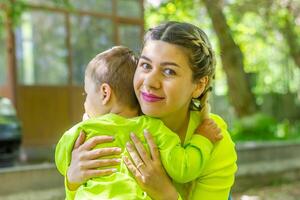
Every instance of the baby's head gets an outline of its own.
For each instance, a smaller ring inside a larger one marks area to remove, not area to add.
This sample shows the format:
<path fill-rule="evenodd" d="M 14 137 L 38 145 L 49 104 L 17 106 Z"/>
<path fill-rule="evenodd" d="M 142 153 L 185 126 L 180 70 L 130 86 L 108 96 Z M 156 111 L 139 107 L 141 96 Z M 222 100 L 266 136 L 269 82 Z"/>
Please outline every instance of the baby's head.
<path fill-rule="evenodd" d="M 91 117 L 96 117 L 105 114 L 110 113 L 116 104 L 120 107 L 125 107 L 137 110 L 139 107 L 134 91 L 133 84 L 133 79 L 137 63 L 137 60 L 133 53 L 129 48 L 121 46 L 116 46 L 95 56 L 89 63 L 85 72 L 85 87 L 86 97 L 84 105 L 86 113 Z"/>

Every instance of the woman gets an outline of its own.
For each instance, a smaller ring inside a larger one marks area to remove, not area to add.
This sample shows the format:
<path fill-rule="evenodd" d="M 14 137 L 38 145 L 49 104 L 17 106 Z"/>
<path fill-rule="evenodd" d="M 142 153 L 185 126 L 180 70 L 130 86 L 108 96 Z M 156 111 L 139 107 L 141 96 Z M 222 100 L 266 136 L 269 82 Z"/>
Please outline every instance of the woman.
<path fill-rule="evenodd" d="M 145 37 L 144 46 L 138 64 L 134 80 L 134 88 L 143 113 L 150 116 L 161 119 L 172 131 L 177 133 L 182 141 L 183 145 L 187 144 L 192 135 L 208 111 L 207 98 L 209 94 L 211 82 L 214 75 L 215 65 L 215 57 L 205 33 L 197 27 L 187 23 L 169 22 L 149 30 Z M 127 145 L 131 158 L 123 158 L 127 166 L 141 187 L 154 199 L 176 199 L 180 198 L 187 199 L 223 200 L 228 199 L 230 189 L 233 184 L 236 168 L 236 153 L 234 149 L 234 145 L 229 136 L 225 122 L 220 117 L 211 114 L 210 116 L 222 130 L 223 138 L 214 148 L 211 159 L 198 179 L 188 184 L 180 185 L 172 182 L 166 174 L 161 164 L 158 151 L 150 134 L 144 134 L 150 149 L 150 156 L 136 137 L 132 136 L 132 143 Z M 68 187 L 73 190 L 89 178 L 113 173 L 115 169 L 98 170 L 97 167 L 117 165 L 118 160 L 111 159 L 101 160 L 96 159 L 106 155 L 116 154 L 121 151 L 117 148 L 113 148 L 97 150 L 90 150 L 99 143 L 110 142 L 111 138 L 100 136 L 83 143 L 85 134 L 81 134 L 74 147 L 72 159 L 67 176 Z"/>

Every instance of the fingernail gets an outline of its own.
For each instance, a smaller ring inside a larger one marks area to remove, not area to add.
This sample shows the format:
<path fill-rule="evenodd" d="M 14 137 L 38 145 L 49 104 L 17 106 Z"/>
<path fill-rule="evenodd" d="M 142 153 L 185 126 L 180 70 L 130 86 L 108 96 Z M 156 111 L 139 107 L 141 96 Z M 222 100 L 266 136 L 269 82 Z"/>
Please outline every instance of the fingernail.
<path fill-rule="evenodd" d="M 131 132 L 130 134 L 131 138 L 135 139 L 135 134 Z"/>
<path fill-rule="evenodd" d="M 131 147 L 131 146 L 130 142 L 127 142 L 126 145 L 127 147 Z"/>
<path fill-rule="evenodd" d="M 145 130 L 143 131 L 145 136 L 148 135 L 148 130 L 147 129 L 143 129 Z"/>
<path fill-rule="evenodd" d="M 120 163 L 121 161 L 121 159 L 116 159 L 116 162 Z"/>

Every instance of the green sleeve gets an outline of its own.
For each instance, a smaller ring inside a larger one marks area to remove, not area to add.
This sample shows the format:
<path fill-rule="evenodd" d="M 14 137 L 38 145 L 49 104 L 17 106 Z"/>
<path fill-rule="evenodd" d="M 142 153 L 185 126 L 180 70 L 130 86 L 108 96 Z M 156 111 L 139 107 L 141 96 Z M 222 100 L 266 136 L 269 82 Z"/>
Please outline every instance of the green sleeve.
<path fill-rule="evenodd" d="M 70 164 L 73 147 L 76 140 L 79 135 L 81 128 L 80 130 L 79 125 L 75 125 L 75 126 L 65 132 L 59 141 L 56 146 L 55 153 L 55 163 L 58 170 L 63 176 L 65 176 L 69 165 Z"/>
<path fill-rule="evenodd" d="M 235 146 L 227 130 L 227 126 L 221 117 L 211 114 L 211 118 L 216 122 L 221 129 L 223 137 L 214 147 L 209 161 L 205 167 L 202 174 L 197 180 L 194 188 L 192 194 L 191 200 L 197 200 L 205 197 L 205 200 L 228 200 L 229 194 L 232 186 L 234 182 L 234 176 L 237 170 L 237 166 L 236 163 L 237 159 L 237 155 L 235 150 Z"/>
<path fill-rule="evenodd" d="M 171 132 L 168 128 L 164 127 L 160 131 L 164 137 L 160 139 L 160 146 L 159 147 L 161 155 L 161 159 L 165 169 L 169 175 L 175 182 L 182 183 L 186 183 L 191 181 L 197 178 L 201 174 L 204 167 L 210 158 L 210 154 L 213 148 L 213 144 L 206 138 L 200 135 L 193 135 L 190 141 L 182 148 L 181 142 L 177 134 Z"/>
<path fill-rule="evenodd" d="M 74 200 L 76 192 L 76 190 L 74 191 L 69 190 L 67 186 L 67 180 L 66 175 L 64 179 L 65 188 L 66 196 L 65 200 Z"/>
<path fill-rule="evenodd" d="M 79 125 L 75 125 L 75 126 L 65 132 L 59 141 L 56 146 L 55 153 L 55 160 L 56 166 L 58 170 L 64 177 L 66 200 L 73 200 L 75 197 L 76 191 L 70 191 L 67 186 L 66 174 L 71 160 L 71 156 L 73 147 L 76 140 L 79 135 L 80 131 Z"/>
<path fill-rule="evenodd" d="M 178 194 L 178 199 L 176 200 L 183 200 L 183 199 L 179 193 Z"/>

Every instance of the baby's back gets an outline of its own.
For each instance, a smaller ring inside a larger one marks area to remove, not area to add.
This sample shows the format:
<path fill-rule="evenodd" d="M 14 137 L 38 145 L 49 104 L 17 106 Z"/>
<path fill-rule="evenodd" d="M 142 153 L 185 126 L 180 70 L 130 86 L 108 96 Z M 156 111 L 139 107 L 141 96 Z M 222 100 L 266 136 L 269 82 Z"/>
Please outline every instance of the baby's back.
<path fill-rule="evenodd" d="M 163 123 L 159 120 L 144 116 L 129 119 L 113 114 L 108 114 L 97 118 L 88 120 L 80 123 L 73 127 L 63 135 L 56 148 L 56 164 L 60 172 L 64 175 L 66 175 L 67 168 L 70 162 L 72 149 L 75 141 L 82 130 L 86 133 L 86 141 L 95 136 L 104 135 L 110 135 L 114 137 L 114 141 L 110 143 L 105 143 L 97 145 L 95 148 L 111 147 L 120 147 L 122 150 L 121 156 L 129 156 L 129 155 L 126 149 L 126 144 L 130 139 L 130 133 L 134 132 L 148 150 L 143 134 L 144 129 L 148 129 L 152 133 L 159 134 L 159 130 Z M 121 160 L 120 165 L 116 166 L 117 172 L 110 175 L 90 179 L 77 190 L 75 199 L 112 199 L 116 200 L 127 199 L 151 199 L 146 194 L 139 186 L 131 175 L 122 159 Z M 158 142 L 156 138 L 154 134 L 154 139 Z"/>

